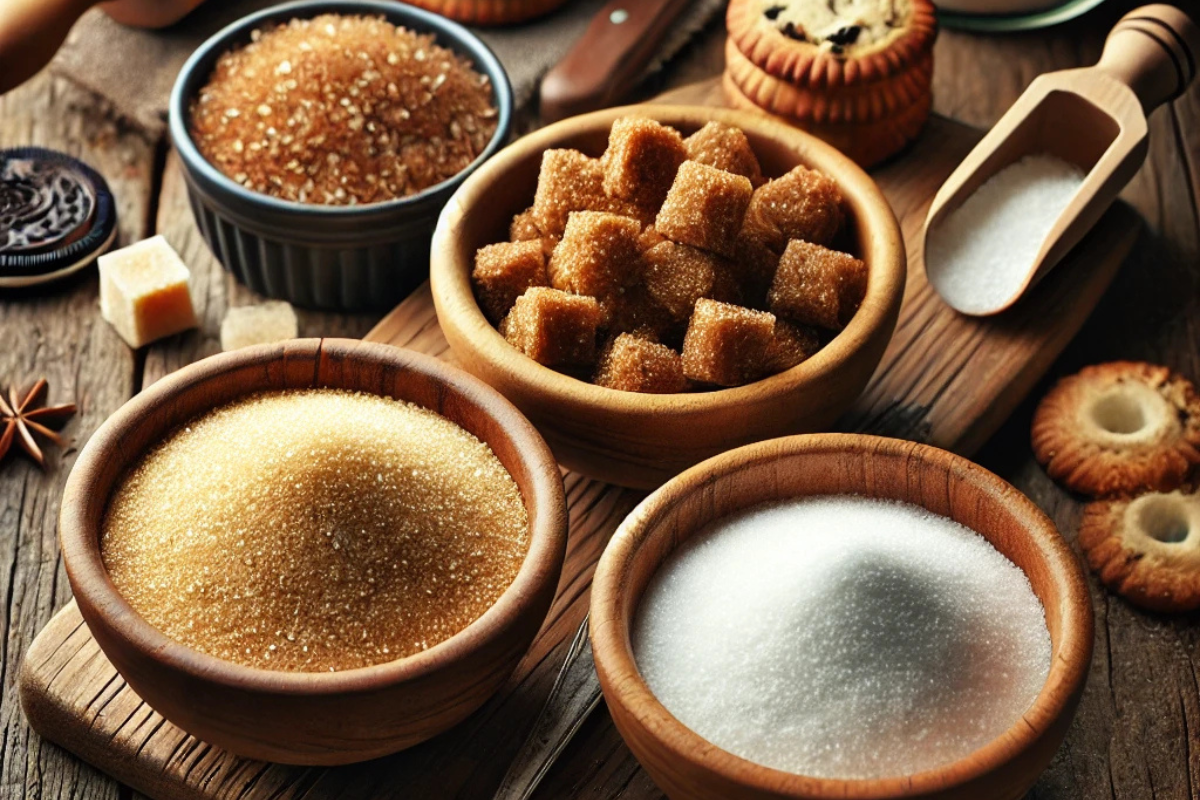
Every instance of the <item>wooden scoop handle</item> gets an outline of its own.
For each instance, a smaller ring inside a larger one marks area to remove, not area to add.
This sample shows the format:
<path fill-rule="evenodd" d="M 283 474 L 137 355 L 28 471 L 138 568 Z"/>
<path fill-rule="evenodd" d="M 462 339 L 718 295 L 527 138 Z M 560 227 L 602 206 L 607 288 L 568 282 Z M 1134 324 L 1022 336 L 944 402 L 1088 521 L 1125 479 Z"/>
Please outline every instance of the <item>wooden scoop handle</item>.
<path fill-rule="evenodd" d="M 1180 96 L 1196 76 L 1200 61 L 1200 27 L 1180 9 L 1162 4 L 1141 6 L 1122 17 L 1108 36 L 1098 67 L 1132 88 L 1147 115 L 1159 105 Z"/>

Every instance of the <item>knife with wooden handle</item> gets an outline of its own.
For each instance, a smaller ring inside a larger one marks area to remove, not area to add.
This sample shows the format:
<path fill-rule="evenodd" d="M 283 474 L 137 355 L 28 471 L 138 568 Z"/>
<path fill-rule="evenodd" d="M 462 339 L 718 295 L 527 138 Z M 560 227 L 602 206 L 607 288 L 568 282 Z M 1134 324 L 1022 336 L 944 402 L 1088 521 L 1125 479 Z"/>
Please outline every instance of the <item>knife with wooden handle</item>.
<path fill-rule="evenodd" d="M 616 104 L 634 88 L 646 67 L 657 53 L 662 40 L 693 0 L 614 0 L 602 8 L 568 54 L 543 77 L 540 90 L 542 121 L 549 122 Z"/>
<path fill-rule="evenodd" d="M 528 800 L 556 759 L 601 700 L 601 688 L 595 671 L 590 643 L 588 622 L 586 617 L 570 646 L 563 664 L 543 708 L 494 796 L 494 800 Z"/>

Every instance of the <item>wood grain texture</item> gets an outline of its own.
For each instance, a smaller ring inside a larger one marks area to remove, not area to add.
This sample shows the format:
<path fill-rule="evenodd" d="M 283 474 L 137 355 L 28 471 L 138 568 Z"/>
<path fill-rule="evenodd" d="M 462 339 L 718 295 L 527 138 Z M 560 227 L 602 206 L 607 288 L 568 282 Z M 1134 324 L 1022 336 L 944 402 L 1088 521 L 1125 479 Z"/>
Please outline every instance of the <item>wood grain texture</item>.
<path fill-rule="evenodd" d="M 0 465 L 0 594 L 4 604 L 0 643 L 0 725 L 4 729 L 0 762 L 0 796 L 117 798 L 116 783 L 30 733 L 17 703 L 16 676 L 22 655 L 55 610 L 68 601 L 71 595 L 58 556 L 55 521 L 63 486 L 78 451 L 73 447 L 63 451 L 50 447 L 45 473 L 15 452 Z M 0 308 L 0 385 L 29 384 L 43 375 L 50 383 L 50 403 L 76 401 L 80 410 L 64 431 L 79 444 L 136 389 L 136 358 L 98 315 L 96 272 L 87 270 L 47 290 L 4 291 Z M 153 143 L 106 117 L 88 95 L 66 82 L 42 77 L 0 99 L 0 149 L 34 143 L 63 150 L 88 162 L 104 176 L 117 200 L 120 242 L 128 242 L 146 236 L 149 210 L 152 206 Z"/>
<path fill-rule="evenodd" d="M 1028 796 L 1029 800 L 1192 800 L 1200 790 L 1200 688 L 1200 634 L 1194 619 L 1161 617 L 1138 612 L 1089 581 L 1098 624 L 1095 658 L 1076 720 L 1056 758 Z M 1200 149 L 1200 87 L 1196 87 L 1150 118 L 1150 154 L 1122 196 L 1147 222 L 1133 253 L 1091 319 L 1051 368 L 1051 377 L 1116 357 L 1153 360 L 1200 380 Z M 6 462 L 0 469 L 0 583 L 5 592 L 3 697 L 0 702 L 5 737 L 0 755 L 0 797 L 141 798 L 29 730 L 14 701 L 16 666 L 49 613 L 69 601 L 53 531 L 59 490 L 73 455 L 67 454 L 47 482 L 28 462 Z M 178 248 L 194 236 L 201 269 L 211 269 L 202 345 L 213 353 L 224 304 L 241 305 L 254 298 L 216 268 L 195 231 L 182 195 L 159 194 L 171 184 L 155 165 L 153 143 L 128 150 L 142 136 L 113 123 L 97 98 L 43 78 L 0 101 L 0 145 L 43 144 L 86 153 L 112 183 L 120 176 L 125 240 L 153 231 L 145 222 L 157 205 L 164 232 Z M 5 294 L 0 302 L 0 381 L 51 374 L 51 399 L 84 398 L 81 417 L 66 428 L 80 442 L 143 382 L 139 363 L 95 316 L 95 278 L 84 275 L 77 282 L 32 296 Z M 998 118 L 1037 74 L 1097 62 L 1106 32 L 1136 0 L 1111 0 L 1080 20 L 1045 31 L 990 37 L 943 31 L 935 49 L 934 111 L 985 128 Z M 561 594 L 547 631 L 512 682 L 526 697 L 485 711 L 507 715 L 512 727 L 494 742 L 463 733 L 436 762 L 443 770 L 445 796 L 487 797 L 515 748 L 545 695 L 566 647 L 585 611 L 586 573 Z M 154 762 L 161 774 L 142 774 L 150 794 L 186 798 L 199 796 L 174 778 L 189 765 L 228 798 L 255 787 L 310 796 L 392 796 L 406 788 L 372 767 L 353 772 L 356 788 L 314 774 L 290 775 L 286 768 L 230 765 L 177 731 L 175 741 Z M 591 717 L 538 789 L 536 798 L 652 800 L 662 795 L 628 752 L 603 708 Z M 1018 485 L 1073 540 L 1080 502 L 1052 484 L 1030 456 L 1027 434 L 1033 401 L 1027 401 L 990 439 L 976 459 Z M 632 492 L 610 497 L 596 484 L 567 476 L 572 515 L 572 546 L 594 562 L 606 536 L 638 499 Z M 720 74 L 725 31 L 717 24 L 641 94 L 646 98 L 661 90 Z M 118 742 L 146 735 L 162 722 L 121 685 L 105 689 L 111 697 L 96 726 L 110 725 Z M 71 639 L 56 657 L 64 668 L 61 683 L 86 687 L 101 663 Z M 301 314 L 302 335 L 365 333 L 373 319 Z M 445 346 L 431 317 L 380 328 L 381 336 L 402 335 L 421 349 Z M 187 358 L 177 342 L 152 347 L 145 358 L 147 384 Z M 107 748 L 108 736 L 91 728 L 79 734 L 79 752 L 95 760 Z M 442 796 L 442 787 L 416 783 L 410 796 Z M 987 396 L 961 385 L 962 400 L 987 403 Z M 129 761 L 112 766 L 118 776 L 131 771 Z M 92 698 L 79 696 L 68 702 L 88 707 Z M 436 760 L 422 751 L 412 763 Z"/>

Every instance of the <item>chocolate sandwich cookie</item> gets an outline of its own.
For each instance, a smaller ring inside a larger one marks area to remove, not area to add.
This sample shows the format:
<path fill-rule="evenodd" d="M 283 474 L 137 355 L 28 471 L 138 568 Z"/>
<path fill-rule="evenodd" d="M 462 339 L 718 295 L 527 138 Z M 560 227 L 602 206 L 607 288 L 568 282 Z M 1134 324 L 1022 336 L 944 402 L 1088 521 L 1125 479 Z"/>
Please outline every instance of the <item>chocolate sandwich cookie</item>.
<path fill-rule="evenodd" d="M 113 242 L 116 230 L 116 212 L 114 200 L 104 179 L 90 167 L 62 153 L 38 147 L 25 147 L 0 151 L 0 289 L 35 285 L 61 278 L 88 265 Z"/>

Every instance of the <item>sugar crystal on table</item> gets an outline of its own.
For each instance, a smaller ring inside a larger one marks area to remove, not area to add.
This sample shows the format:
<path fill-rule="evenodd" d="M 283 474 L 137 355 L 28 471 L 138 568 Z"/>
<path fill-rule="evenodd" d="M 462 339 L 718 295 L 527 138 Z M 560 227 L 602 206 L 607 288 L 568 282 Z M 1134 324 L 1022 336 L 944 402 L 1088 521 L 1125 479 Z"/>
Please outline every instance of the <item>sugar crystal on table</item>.
<path fill-rule="evenodd" d="M 471 276 L 476 295 L 487 316 L 496 324 L 503 319 L 517 299 L 530 287 L 548 285 L 545 258 L 540 240 L 488 245 L 478 250 L 475 259 L 475 265 Z"/>
<path fill-rule="evenodd" d="M 664 241 L 641 254 L 644 265 L 644 282 L 650 294 L 676 321 L 683 322 L 690 318 L 696 301 L 702 297 L 737 303 L 740 299 L 740 292 L 732 274 L 734 267 L 717 254 L 669 241 Z"/>
<path fill-rule="evenodd" d="M 688 159 L 728 172 L 745 176 L 756 186 L 764 182 L 760 165 L 744 132 L 733 126 L 717 121 L 710 121 L 684 141 Z"/>
<path fill-rule="evenodd" d="M 766 358 L 774 338 L 775 317 L 768 313 L 707 299 L 697 300 L 684 340 L 682 355 L 685 376 L 696 381 L 724 386 L 737 386 L 756 380 L 763 375 L 767 367 Z"/>
<path fill-rule="evenodd" d="M 166 436 L 119 482 L 103 519 L 100 546 L 104 564 L 117 590 L 145 620 L 174 640 L 218 658 L 262 669 L 314 672 L 350 669 L 390 661 L 428 649 L 462 630 L 491 607 L 515 578 L 528 548 L 528 515 L 515 482 L 485 442 L 435 412 L 386 397 L 337 389 L 309 389 L 259 393 L 213 409 Z"/>
<path fill-rule="evenodd" d="M 789 240 L 798 239 L 823 245 L 831 245 L 842 224 L 844 215 L 841 207 L 842 197 L 836 181 L 820 172 L 798 165 L 783 176 L 770 181 L 756 190 L 746 213 L 747 221 L 759 240 L 781 253 Z"/>
<path fill-rule="evenodd" d="M 636 117 L 625 117 L 616 120 L 611 127 L 608 147 L 602 159 L 604 170 L 603 189 L 609 196 L 625 200 L 647 209 L 657 209 L 662 203 L 676 176 L 676 171 L 688 155 L 679 131 L 649 119 Z"/>
<path fill-rule="evenodd" d="M 966 757 L 1019 723 L 1046 682 L 1051 662 L 1051 644 L 1043 609 L 1026 576 L 981 536 L 951 520 L 908 504 L 853 496 L 823 496 L 779 501 L 732 514 L 693 534 L 663 563 L 645 590 L 631 628 L 636 666 L 658 700 L 682 723 L 717 746 L 755 762 L 789 772 L 822 778 L 865 779 L 907 776 Z"/>
<path fill-rule="evenodd" d="M 791 321 L 840 331 L 849 321 L 860 304 L 866 287 L 867 271 L 865 263 L 851 255 L 799 240 L 793 240 L 789 244 L 779 262 L 768 297 L 769 308 L 774 313 Z"/>
<path fill-rule="evenodd" d="M 616 293 L 636 280 L 638 270 L 639 238 L 643 227 L 635 220 L 609 213 L 585 211 L 571 213 L 561 240 L 555 249 L 548 265 L 549 280 L 555 288 L 604 299 Z"/>
<path fill-rule="evenodd" d="M 591 297 L 577 295 L 551 288 L 535 287 L 526 291 L 516 302 L 502 324 L 502 332 L 508 342 L 532 359 L 544 365 L 555 366 L 589 365 L 595 361 L 597 331 L 603 318 L 603 313 L 597 300 Z"/>
<path fill-rule="evenodd" d="M 298 337 L 298 321 L 294 308 L 286 301 L 270 300 L 254 305 L 230 308 L 221 323 L 220 334 L 221 347 L 224 352 L 248 346 L 284 341 Z"/>
<path fill-rule="evenodd" d="M 412 195 L 460 173 L 484 151 L 498 125 L 489 78 L 477 72 L 468 59 L 435 43 L 434 35 L 415 33 L 379 17 L 322 14 L 254 32 L 249 44 L 219 56 L 208 83 L 199 91 L 190 113 L 191 133 L 202 155 L 223 173 L 247 189 L 302 203 L 346 205 L 381 202 Z"/>
<path fill-rule="evenodd" d="M 692 161 L 687 161 L 682 164 L 655 220 L 656 231 L 670 240 L 726 255 L 733 255 L 737 236 L 742 226 L 743 217 L 752 197 L 753 189 L 749 180 L 743 176 L 735 175 Z"/>
<path fill-rule="evenodd" d="M 98 257 L 99 301 L 102 316 L 130 347 L 138 348 L 150 342 L 198 326 L 190 293 L 190 271 L 163 236 L 158 235 Z"/>
<path fill-rule="evenodd" d="M 594 379 L 597 385 L 624 391 L 650 393 L 675 393 L 684 391 L 688 384 L 683 372 L 680 354 L 668 346 L 626 333 L 621 333 L 602 352 Z"/>

